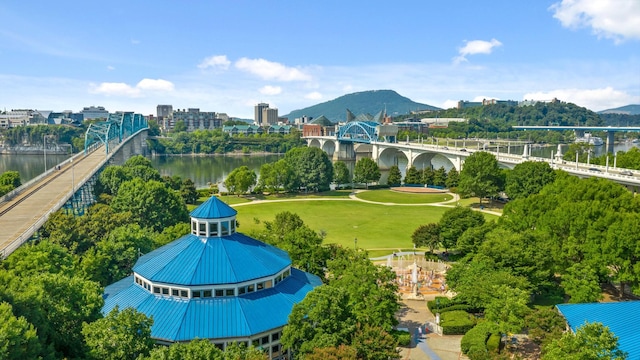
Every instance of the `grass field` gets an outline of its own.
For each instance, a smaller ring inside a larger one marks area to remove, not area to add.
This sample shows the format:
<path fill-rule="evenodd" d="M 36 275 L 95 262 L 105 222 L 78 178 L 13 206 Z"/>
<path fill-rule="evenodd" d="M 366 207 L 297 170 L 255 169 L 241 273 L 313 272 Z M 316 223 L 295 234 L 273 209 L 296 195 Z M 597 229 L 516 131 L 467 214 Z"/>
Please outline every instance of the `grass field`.
<path fill-rule="evenodd" d="M 416 193 L 405 193 L 388 190 L 376 190 L 374 191 L 366 191 L 358 193 L 356 196 L 361 199 L 365 200 L 385 203 L 408 204 L 424 204 L 448 201 L 452 199 L 452 195 L 439 193 L 440 194 Z"/>
<path fill-rule="evenodd" d="M 254 230 L 260 230 L 264 228 L 261 222 L 273 220 L 276 213 L 287 211 L 298 214 L 312 230 L 326 232 L 326 243 L 336 243 L 346 246 L 353 246 L 356 238 L 358 247 L 368 249 L 393 248 L 412 248 L 411 235 L 416 228 L 420 225 L 438 221 L 447 208 L 426 206 L 391 206 L 366 203 L 352 200 L 338 201 L 319 201 L 307 200 L 305 201 L 277 202 L 266 202 L 254 204 L 248 204 L 236 207 L 238 213 L 237 218 L 240 223 L 239 232 L 249 233 Z M 486 215 L 489 220 L 496 217 L 491 215 Z"/>

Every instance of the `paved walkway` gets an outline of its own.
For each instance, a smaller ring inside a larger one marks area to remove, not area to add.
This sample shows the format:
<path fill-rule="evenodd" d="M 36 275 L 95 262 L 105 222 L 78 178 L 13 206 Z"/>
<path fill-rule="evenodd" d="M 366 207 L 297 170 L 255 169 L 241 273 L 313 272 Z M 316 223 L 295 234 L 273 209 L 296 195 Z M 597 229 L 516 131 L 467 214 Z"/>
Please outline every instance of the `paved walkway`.
<path fill-rule="evenodd" d="M 426 300 L 412 300 L 402 299 L 403 306 L 397 314 L 399 322 L 398 328 L 408 328 L 411 334 L 413 334 L 411 345 L 406 348 L 401 348 L 400 358 L 404 360 L 468 360 L 467 356 L 461 353 L 460 346 L 461 335 L 455 335 L 441 336 L 433 333 L 421 334 L 418 331 L 418 327 L 428 321 L 435 321 L 435 316 L 426 308 Z M 436 295 L 424 296 L 428 300 L 432 300 Z"/>

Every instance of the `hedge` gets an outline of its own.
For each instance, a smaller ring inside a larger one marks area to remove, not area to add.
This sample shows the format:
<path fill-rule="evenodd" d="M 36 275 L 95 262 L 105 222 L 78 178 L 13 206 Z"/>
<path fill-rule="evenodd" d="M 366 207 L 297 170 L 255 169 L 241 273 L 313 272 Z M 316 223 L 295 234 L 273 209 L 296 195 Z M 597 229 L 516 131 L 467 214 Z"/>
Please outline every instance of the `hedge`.
<path fill-rule="evenodd" d="M 486 343 L 486 347 L 489 352 L 498 354 L 500 350 L 501 337 L 500 335 L 496 333 L 492 333 Z"/>
<path fill-rule="evenodd" d="M 465 334 L 461 340 L 461 351 L 468 356 L 470 360 L 482 360 L 491 358 L 489 352 L 491 351 L 497 353 L 500 345 L 500 334 L 491 335 L 492 331 L 495 331 L 494 327 L 490 322 L 483 321 Z M 497 344 L 494 343 L 497 339 Z"/>
<path fill-rule="evenodd" d="M 406 347 L 410 345 L 411 341 L 411 335 L 408 331 L 398 330 L 394 330 L 396 329 L 392 330 L 391 331 L 391 335 L 395 337 L 397 342 L 398 342 L 398 346 L 401 346 Z"/>
<path fill-rule="evenodd" d="M 475 319 L 473 316 L 462 310 L 456 310 L 452 311 L 446 312 L 441 315 L 441 321 L 440 325 L 442 328 L 444 335 L 460 335 L 464 334 L 470 330 L 475 326 Z"/>
<path fill-rule="evenodd" d="M 437 312 L 441 313 L 458 310 L 462 310 L 471 313 L 476 313 L 480 312 L 479 309 L 473 307 L 467 304 L 458 301 L 454 299 L 450 299 L 445 297 L 436 297 L 436 299 L 440 299 L 439 305 L 436 305 L 436 300 L 432 300 L 427 302 L 427 306 L 430 311 L 434 314 Z"/>

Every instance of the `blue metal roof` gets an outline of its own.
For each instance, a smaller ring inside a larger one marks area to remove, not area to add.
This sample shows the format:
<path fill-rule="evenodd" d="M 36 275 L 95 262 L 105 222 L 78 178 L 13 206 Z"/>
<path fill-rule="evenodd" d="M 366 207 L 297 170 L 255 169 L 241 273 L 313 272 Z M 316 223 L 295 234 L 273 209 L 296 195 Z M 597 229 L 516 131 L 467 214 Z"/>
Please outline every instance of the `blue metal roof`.
<path fill-rule="evenodd" d="M 237 211 L 222 201 L 215 196 L 213 196 L 203 203 L 191 212 L 190 216 L 195 218 L 208 219 L 225 218 L 235 216 L 237 213 Z"/>
<path fill-rule="evenodd" d="M 200 285 L 233 284 L 276 274 L 291 264 L 291 260 L 286 252 L 240 233 L 235 233 L 229 236 L 219 237 L 202 238 L 192 234 L 186 235 L 141 257 L 133 267 L 133 271 L 154 282 L 185 285 Z"/>
<path fill-rule="evenodd" d="M 557 305 L 558 309 L 565 318 L 569 326 L 575 331 L 586 322 L 592 323 L 599 322 L 606 326 L 618 337 L 619 349 L 628 353 L 628 359 L 633 360 L 640 359 L 640 301 L 630 301 L 626 302 L 595 303 L 577 304 L 565 304 Z"/>
<path fill-rule="evenodd" d="M 155 319 L 151 331 L 151 336 L 156 339 L 174 342 L 191 340 L 195 338 L 212 339 L 247 337 L 281 327 L 285 325 L 294 304 L 299 302 L 314 288 L 321 285 L 321 280 L 315 276 L 292 268 L 291 275 L 279 283 L 275 287 L 234 297 L 203 298 L 197 299 L 183 299 L 154 295 L 133 282 L 133 275 L 106 287 L 104 295 L 105 303 L 102 310 L 105 315 L 117 305 L 121 309 L 132 307 Z"/>

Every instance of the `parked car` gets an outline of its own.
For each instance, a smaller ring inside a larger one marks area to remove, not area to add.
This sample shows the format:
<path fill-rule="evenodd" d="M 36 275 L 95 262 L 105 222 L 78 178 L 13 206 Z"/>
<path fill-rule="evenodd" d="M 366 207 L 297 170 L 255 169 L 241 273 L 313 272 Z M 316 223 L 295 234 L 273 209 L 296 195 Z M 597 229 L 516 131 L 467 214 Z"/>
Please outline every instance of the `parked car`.
<path fill-rule="evenodd" d="M 621 170 L 619 174 L 622 175 L 628 176 L 632 176 L 634 175 L 632 171 L 627 170 L 623 170 L 622 172 Z"/>
<path fill-rule="evenodd" d="M 601 172 L 601 170 L 597 168 L 590 168 L 587 170 L 597 172 Z"/>
<path fill-rule="evenodd" d="M 466 152 L 468 151 L 464 148 L 460 149 L 461 152 Z"/>

